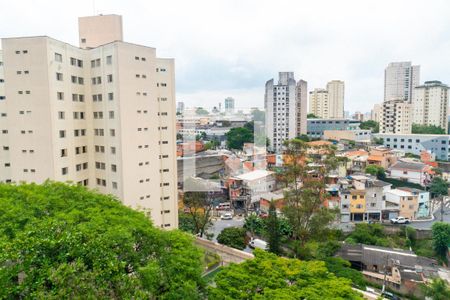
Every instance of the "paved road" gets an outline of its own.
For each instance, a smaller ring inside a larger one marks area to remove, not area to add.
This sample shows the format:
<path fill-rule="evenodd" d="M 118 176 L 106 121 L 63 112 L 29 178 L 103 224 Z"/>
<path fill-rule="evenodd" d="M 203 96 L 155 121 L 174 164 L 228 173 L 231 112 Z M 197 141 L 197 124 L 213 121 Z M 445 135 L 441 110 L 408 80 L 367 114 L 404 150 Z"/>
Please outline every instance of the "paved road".
<path fill-rule="evenodd" d="M 213 241 L 217 242 L 217 237 L 220 232 L 225 228 L 230 227 L 242 227 L 244 223 L 244 219 L 239 217 L 235 217 L 231 220 L 224 220 L 218 219 L 214 221 L 213 222 L 213 226 L 207 231 L 214 234 Z"/>
<path fill-rule="evenodd" d="M 417 229 L 430 229 L 434 222 L 440 221 L 441 219 L 441 215 L 440 208 L 438 208 L 436 212 L 435 210 L 434 217 L 436 218 L 432 221 L 425 221 L 413 222 L 409 225 Z M 445 207 L 447 208 L 444 209 L 444 213 L 443 218 L 444 216 L 444 222 L 449 222 L 450 224 L 450 208 Z"/>

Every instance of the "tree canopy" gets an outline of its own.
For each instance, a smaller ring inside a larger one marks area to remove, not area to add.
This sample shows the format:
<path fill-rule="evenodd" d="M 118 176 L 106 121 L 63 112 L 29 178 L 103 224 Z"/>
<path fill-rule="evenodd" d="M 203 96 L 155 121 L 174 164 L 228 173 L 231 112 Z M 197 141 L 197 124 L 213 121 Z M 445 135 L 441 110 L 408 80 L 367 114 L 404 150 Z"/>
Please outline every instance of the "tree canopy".
<path fill-rule="evenodd" d="M 318 119 L 319 117 L 312 113 L 308 113 L 307 116 L 308 119 Z"/>
<path fill-rule="evenodd" d="M 360 129 L 370 130 L 374 133 L 378 133 L 379 131 L 379 123 L 373 120 L 369 120 L 360 123 Z"/>
<path fill-rule="evenodd" d="M 435 251 L 442 260 L 445 262 L 448 249 L 448 247 L 450 244 L 450 224 L 448 223 L 441 222 L 437 222 L 432 225 L 432 231 L 433 247 Z"/>
<path fill-rule="evenodd" d="M 446 134 L 444 129 L 438 126 L 432 125 L 428 125 L 412 124 L 412 133 L 415 134 Z"/>
<path fill-rule="evenodd" d="M 383 179 L 386 177 L 384 168 L 380 166 L 376 165 L 368 165 L 365 169 L 365 173 L 368 174 L 375 176 L 379 179 Z"/>
<path fill-rule="evenodd" d="M 0 183 L 0 299 L 59 299 L 64 298 L 87 299 L 203 299 L 203 289 L 201 251 L 194 247 L 191 237 L 179 231 L 163 231 L 154 227 L 149 219 L 144 213 L 133 210 L 124 206 L 114 197 L 90 191 L 83 187 L 59 183 L 47 182 L 41 185 L 33 184 L 10 185 Z"/>
<path fill-rule="evenodd" d="M 246 231 L 244 228 L 238 227 L 227 227 L 222 230 L 219 234 L 217 238 L 217 241 L 221 244 L 238 249 L 242 250 L 245 249 L 246 245 Z"/>
<path fill-rule="evenodd" d="M 241 149 L 242 151 L 244 143 L 254 143 L 253 125 L 247 125 L 246 123 L 246 126 L 242 127 L 231 128 L 226 134 L 227 141 L 226 141 L 228 149 Z"/>
<path fill-rule="evenodd" d="M 312 300 L 327 299 L 363 299 L 362 296 L 351 288 L 351 280 L 344 278 L 339 278 L 327 270 L 324 262 L 320 261 L 304 261 L 279 257 L 274 254 L 257 249 L 254 250 L 255 258 L 244 262 L 240 264 L 232 264 L 222 269 L 215 277 L 215 286 L 209 287 L 208 299 L 286 299 L 308 299 Z"/>

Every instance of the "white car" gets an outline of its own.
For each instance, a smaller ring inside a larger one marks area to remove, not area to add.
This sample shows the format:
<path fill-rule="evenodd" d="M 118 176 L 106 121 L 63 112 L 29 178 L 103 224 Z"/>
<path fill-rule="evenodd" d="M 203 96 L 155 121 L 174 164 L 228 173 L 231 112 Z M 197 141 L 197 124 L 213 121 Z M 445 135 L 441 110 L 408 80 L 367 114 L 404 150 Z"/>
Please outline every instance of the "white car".
<path fill-rule="evenodd" d="M 221 215 L 221 219 L 224 220 L 231 220 L 233 219 L 233 215 L 230 213 L 225 213 Z"/>
<path fill-rule="evenodd" d="M 399 217 L 394 218 L 389 221 L 393 224 L 406 224 L 410 223 L 410 222 L 409 218 L 407 218 L 399 216 Z"/>
<path fill-rule="evenodd" d="M 266 241 L 259 239 L 251 239 L 251 241 L 249 243 L 249 247 L 254 249 L 257 248 L 265 250 L 267 250 L 268 246 L 268 243 Z"/>

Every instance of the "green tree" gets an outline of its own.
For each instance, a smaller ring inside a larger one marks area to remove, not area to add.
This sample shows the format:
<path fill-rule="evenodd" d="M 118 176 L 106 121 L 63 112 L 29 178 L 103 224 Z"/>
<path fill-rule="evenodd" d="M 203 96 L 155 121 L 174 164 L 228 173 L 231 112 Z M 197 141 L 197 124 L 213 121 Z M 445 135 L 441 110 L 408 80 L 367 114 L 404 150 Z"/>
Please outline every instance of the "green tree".
<path fill-rule="evenodd" d="M 184 194 L 183 203 L 189 214 L 194 226 L 194 233 L 202 237 L 206 234 L 207 229 L 212 225 L 212 205 L 207 192 L 203 191 L 189 191 Z"/>
<path fill-rule="evenodd" d="M 296 138 L 302 141 L 307 142 L 311 141 L 312 140 L 308 137 L 309 136 L 305 134 L 302 134 Z"/>
<path fill-rule="evenodd" d="M 263 233 L 265 229 L 265 225 L 263 220 L 254 213 L 251 214 L 249 214 L 245 219 L 243 227 L 248 231 L 250 232 L 252 236 L 256 235 L 261 236 Z"/>
<path fill-rule="evenodd" d="M 246 245 L 246 231 L 244 228 L 236 227 L 227 227 L 220 232 L 217 238 L 217 241 L 221 244 L 238 249 L 242 250 L 245 249 Z"/>
<path fill-rule="evenodd" d="M 444 280 L 440 278 L 437 278 L 433 279 L 430 285 L 426 285 L 424 288 L 425 296 L 429 297 L 433 300 L 446 300 L 450 299 L 450 287 L 445 280 Z"/>
<path fill-rule="evenodd" d="M 182 211 L 179 211 L 178 213 L 179 229 L 185 232 L 191 233 L 192 234 L 196 234 L 196 230 L 195 225 L 193 219 L 191 215 Z"/>
<path fill-rule="evenodd" d="M 355 229 L 348 237 L 345 241 L 349 241 L 352 243 L 360 243 L 370 245 L 385 246 L 389 246 L 389 243 L 384 232 L 384 227 L 380 224 L 375 224 L 359 223 L 361 224 L 356 224 Z"/>
<path fill-rule="evenodd" d="M 0 299 L 157 299 L 204 299 L 204 284 L 201 277 L 202 269 L 201 259 L 202 254 L 194 245 L 191 237 L 179 231 L 163 231 L 154 227 L 147 215 L 122 205 L 118 199 L 110 195 L 104 195 L 88 190 L 84 187 L 59 183 L 47 182 L 41 185 L 33 184 L 9 185 L 0 183 Z"/>
<path fill-rule="evenodd" d="M 325 299 L 363 299 L 361 295 L 352 289 L 351 285 L 351 281 L 345 278 L 339 278 L 327 270 L 324 262 L 318 261 L 303 261 L 279 257 L 274 254 L 258 249 L 254 250 L 255 258 L 244 262 L 240 264 L 232 264 L 222 269 L 215 277 L 214 281 L 215 285 L 209 287 L 208 299 L 214 300 L 219 299 L 234 299 L 238 300 L 243 299 L 247 300 L 250 299 Z"/>
<path fill-rule="evenodd" d="M 384 139 L 382 138 L 373 137 L 373 143 L 376 145 L 383 145 L 384 143 Z"/>
<path fill-rule="evenodd" d="M 446 134 L 444 129 L 438 126 L 432 125 L 428 125 L 412 124 L 412 133 L 415 134 Z"/>
<path fill-rule="evenodd" d="M 210 113 L 202 107 L 198 107 L 196 110 L 196 114 L 199 115 L 207 115 Z"/>
<path fill-rule="evenodd" d="M 367 121 L 361 122 L 359 127 L 361 128 L 359 129 L 371 130 L 373 134 L 374 133 L 378 133 L 379 131 L 379 123 L 375 121 L 371 120 L 369 120 Z"/>
<path fill-rule="evenodd" d="M 365 173 L 368 174 L 375 176 L 379 179 L 383 179 L 386 177 L 384 168 L 380 166 L 376 165 L 368 165 L 365 169 Z"/>
<path fill-rule="evenodd" d="M 334 148 L 329 146 L 308 146 L 305 142 L 295 139 L 285 143 L 285 159 L 287 163 L 284 167 L 283 176 L 285 182 L 288 189 L 285 195 L 285 200 L 284 215 L 288 219 L 292 229 L 292 235 L 300 248 L 312 237 L 325 237 L 329 229 L 329 225 L 336 218 L 337 211 L 327 208 L 323 204 L 328 195 L 325 189 L 326 185 L 326 175 L 332 170 L 336 169 L 339 163 L 339 159 L 335 156 Z"/>
<path fill-rule="evenodd" d="M 434 177 L 430 185 L 429 190 L 432 195 L 432 197 L 439 198 L 441 203 L 441 221 L 443 221 L 444 211 L 444 196 L 448 195 L 448 184 L 443 178 L 439 176 L 435 176 L 437 177 Z"/>
<path fill-rule="evenodd" d="M 253 131 L 245 127 L 238 127 L 236 128 L 231 128 L 225 135 L 227 139 L 226 144 L 227 142 L 227 147 L 230 149 L 238 149 L 242 150 L 243 148 L 244 143 L 250 143 L 254 141 L 254 138 Z"/>
<path fill-rule="evenodd" d="M 448 247 L 450 244 L 450 225 L 449 223 L 439 222 L 435 222 L 432 226 L 432 233 L 433 247 L 436 253 L 442 261 L 447 261 L 446 256 L 448 251 Z"/>
<path fill-rule="evenodd" d="M 266 223 L 267 232 L 268 240 L 268 250 L 273 253 L 278 254 L 280 254 L 281 250 L 280 244 L 281 240 L 280 226 L 280 222 L 278 218 L 276 209 L 274 201 L 270 202 L 268 217 Z"/>
<path fill-rule="evenodd" d="M 328 270 L 333 273 L 338 277 L 347 278 L 351 280 L 353 285 L 354 285 L 360 289 L 365 290 L 367 284 L 362 273 L 356 270 L 351 268 L 350 262 L 338 257 L 328 257 L 324 260 Z"/>
<path fill-rule="evenodd" d="M 315 115 L 316 114 L 310 113 L 308 113 L 307 116 L 308 119 L 317 119 L 320 118 Z"/>

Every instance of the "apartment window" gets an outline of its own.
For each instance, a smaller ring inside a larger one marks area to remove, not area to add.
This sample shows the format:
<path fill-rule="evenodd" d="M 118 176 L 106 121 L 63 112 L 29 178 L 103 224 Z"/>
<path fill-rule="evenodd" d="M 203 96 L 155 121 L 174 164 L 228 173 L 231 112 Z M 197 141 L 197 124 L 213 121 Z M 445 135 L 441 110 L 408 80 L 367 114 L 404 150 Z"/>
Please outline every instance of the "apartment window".
<path fill-rule="evenodd" d="M 81 68 L 83 67 L 83 61 L 81 60 L 77 60 L 77 66 Z"/>
<path fill-rule="evenodd" d="M 6 167 L 10 167 L 10 163 L 5 163 L 4 166 Z"/>
<path fill-rule="evenodd" d="M 114 99 L 114 94 L 112 93 L 108 93 L 108 100 L 111 101 Z"/>
<path fill-rule="evenodd" d="M 77 59 L 76 59 L 72 57 L 70 59 L 70 63 L 72 66 L 76 66 L 77 64 Z"/>
<path fill-rule="evenodd" d="M 86 162 L 84 163 L 83 164 L 83 169 L 87 169 L 88 167 L 88 163 Z"/>
<path fill-rule="evenodd" d="M 142 61 L 146 61 L 146 58 L 144 57 L 141 58 Z"/>
<path fill-rule="evenodd" d="M 107 82 L 110 83 L 113 81 L 113 76 L 114 75 L 110 74 L 108 75 L 107 76 Z"/>
<path fill-rule="evenodd" d="M 77 164 L 76 167 L 76 171 L 81 171 L 82 169 L 82 164 Z"/>
<path fill-rule="evenodd" d="M 112 63 L 112 56 L 110 55 L 106 57 L 106 64 L 111 65 Z"/>
<path fill-rule="evenodd" d="M 71 82 L 75 84 L 77 83 L 77 77 L 75 76 L 71 76 Z"/>
<path fill-rule="evenodd" d="M 63 111 L 59 111 L 58 114 L 58 118 L 61 119 L 65 119 L 65 112 Z"/>
<path fill-rule="evenodd" d="M 111 150 L 111 154 L 116 154 L 116 148 L 115 147 L 111 147 L 110 150 Z"/>
<path fill-rule="evenodd" d="M 96 169 L 106 170 L 105 169 L 106 164 L 103 162 L 95 162 Z"/>
<path fill-rule="evenodd" d="M 78 94 L 72 94 L 72 101 L 77 102 L 78 100 Z"/>
<path fill-rule="evenodd" d="M 78 84 L 83 85 L 84 85 L 84 78 L 80 77 L 78 77 Z"/>
<path fill-rule="evenodd" d="M 60 130 L 59 133 L 59 137 L 61 138 L 65 138 L 66 134 L 66 131 L 64 130 Z"/>
<path fill-rule="evenodd" d="M 62 176 L 63 175 L 67 175 L 68 173 L 68 167 L 65 167 L 61 169 Z"/>
<path fill-rule="evenodd" d="M 113 172 L 117 172 L 117 166 L 114 164 L 112 164 L 111 167 L 111 171 Z"/>
<path fill-rule="evenodd" d="M 62 92 L 57 92 L 57 100 L 64 100 L 64 93 Z"/>
<path fill-rule="evenodd" d="M 113 189 L 117 189 L 117 182 L 112 182 L 112 187 Z"/>
<path fill-rule="evenodd" d="M 55 61 L 60 62 L 62 62 L 62 55 L 58 53 L 55 53 Z"/>
<path fill-rule="evenodd" d="M 135 60 L 139 60 L 139 57 L 137 56 L 135 56 Z"/>
<path fill-rule="evenodd" d="M 110 136 L 114 137 L 115 135 L 115 129 L 110 129 Z"/>
<path fill-rule="evenodd" d="M 162 88 L 163 87 L 166 87 L 168 85 L 165 83 L 161 83 Z"/>
<path fill-rule="evenodd" d="M 59 81 L 63 81 L 63 74 L 61 73 L 56 73 L 56 80 Z"/>

